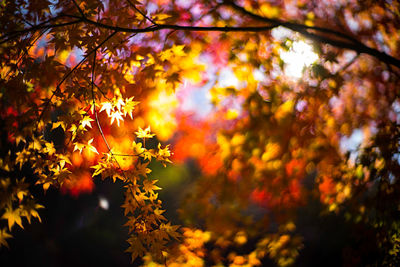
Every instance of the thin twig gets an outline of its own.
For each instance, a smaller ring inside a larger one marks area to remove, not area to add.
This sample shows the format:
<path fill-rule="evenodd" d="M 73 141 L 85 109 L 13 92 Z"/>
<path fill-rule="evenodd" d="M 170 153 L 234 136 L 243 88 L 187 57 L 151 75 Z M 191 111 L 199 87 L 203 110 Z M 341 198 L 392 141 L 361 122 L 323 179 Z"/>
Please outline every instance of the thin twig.
<path fill-rule="evenodd" d="M 108 97 L 107 96 L 102 90 L 95 82 L 94 85 L 99 91 L 100 91 L 103 96 L 104 97 L 109 101 L 110 101 L 112 100 Z"/>
<path fill-rule="evenodd" d="M 73 4 L 75 5 L 82 17 L 83 18 L 85 18 L 85 15 L 83 11 L 80 7 L 76 2 L 75 0 L 72 0 Z"/>
<path fill-rule="evenodd" d="M 21 13 L 21 20 L 28 24 L 29 26 L 33 27 L 34 25 L 25 19 Z"/>
<path fill-rule="evenodd" d="M 344 71 L 352 65 L 360 55 L 361 54 L 358 54 L 352 58 L 348 63 L 334 73 L 332 76 L 335 76 L 339 74 L 339 73 Z"/>
<path fill-rule="evenodd" d="M 163 48 L 164 50 L 167 40 L 171 34 L 172 35 L 175 31 L 176 33 L 176 30 L 173 30 L 169 32 L 166 36 L 164 41 Z"/>
<path fill-rule="evenodd" d="M 94 54 L 92 67 L 91 76 L 91 90 L 92 98 L 93 112 L 95 116 L 95 120 L 99 131 L 101 136 L 107 147 L 108 151 L 118 166 L 118 167 L 121 171 L 126 181 L 127 180 L 127 176 L 126 176 L 124 171 L 119 163 L 111 149 L 111 148 L 105 136 L 101 126 L 100 123 L 97 112 L 96 107 L 96 102 L 94 92 L 94 76 L 95 72 L 96 56 L 97 50 L 99 47 L 94 50 Z"/>
<path fill-rule="evenodd" d="M 129 0 L 126 1 L 138 12 L 146 19 L 152 23 L 154 25 L 159 25 L 149 17 L 139 9 Z"/>
<path fill-rule="evenodd" d="M 29 50 L 37 41 L 46 31 L 44 30 L 38 35 L 34 41 L 30 42 L 30 40 L 27 42 L 29 43 L 28 47 L 24 50 L 23 50 L 21 54 L 17 60 L 15 64 L 16 67 L 18 67 L 18 65 L 22 59 L 28 52 Z M 12 69 L 10 69 L 7 73 L 5 77 L 7 78 L 12 71 Z M 29 39 L 33 39 L 31 38 L 35 35 L 33 34 Z"/>
<path fill-rule="evenodd" d="M 8 32 L 1 36 L 0 40 L 3 39 L 0 43 L 1 44 L 3 44 L 12 40 L 26 33 L 36 31 L 42 29 L 48 29 L 52 28 L 63 27 L 79 23 L 84 21 L 83 19 L 79 19 L 69 22 L 54 24 L 46 24 L 49 22 L 60 18 L 62 16 L 57 16 L 59 17 L 52 18 L 48 20 L 47 21 L 26 29 Z"/>
<path fill-rule="evenodd" d="M 143 155 L 143 152 L 139 154 L 119 154 L 113 153 L 114 156 L 125 157 L 137 157 L 141 155 L 142 153 Z"/>
<path fill-rule="evenodd" d="M 113 153 L 112 153 L 110 145 L 108 143 L 107 139 L 106 139 L 103 131 L 99 121 L 97 112 L 96 108 L 96 104 L 94 92 L 94 74 L 96 59 L 97 50 L 94 50 L 93 61 L 91 75 L 91 87 L 92 101 L 93 111 L 98 128 L 103 140 L 105 143 L 107 147 L 108 151 L 111 155 L 113 158 Z"/>
<path fill-rule="evenodd" d="M 91 54 L 95 52 L 106 42 L 113 36 L 118 32 L 114 32 L 111 34 L 104 40 L 92 50 L 87 54 L 84 57 L 80 62 L 76 65 L 66 74 L 64 76 L 60 82 L 58 84 L 55 90 L 53 91 L 51 96 L 47 101 L 39 116 L 38 120 L 39 122 L 45 112 L 43 111 L 46 111 L 51 101 L 57 92 L 59 92 L 61 86 L 68 77 L 85 61 Z"/>

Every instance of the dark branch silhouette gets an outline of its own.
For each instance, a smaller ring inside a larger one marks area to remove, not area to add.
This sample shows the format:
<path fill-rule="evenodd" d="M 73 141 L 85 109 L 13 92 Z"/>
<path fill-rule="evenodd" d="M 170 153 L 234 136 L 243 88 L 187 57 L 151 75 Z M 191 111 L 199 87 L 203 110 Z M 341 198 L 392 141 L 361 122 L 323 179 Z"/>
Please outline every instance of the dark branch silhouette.
<path fill-rule="evenodd" d="M 303 24 L 268 18 L 252 13 L 230 1 L 226 1 L 225 4 L 257 21 L 267 23 L 269 25 L 261 26 L 248 26 L 244 27 L 236 26 L 227 26 L 223 27 L 211 26 L 188 26 L 165 24 L 157 24 L 140 11 L 141 15 L 154 24 L 146 28 L 132 28 L 105 24 L 100 22 L 89 19 L 84 15 L 83 11 L 79 10 L 81 16 L 62 14 L 45 22 L 39 24 L 22 30 L 9 32 L 0 37 L 0 45 L 18 37 L 23 34 L 45 28 L 49 29 L 58 27 L 62 27 L 82 23 L 91 24 L 100 28 L 112 30 L 116 32 L 135 33 L 144 33 L 165 30 L 169 30 L 195 32 L 195 31 L 210 32 L 266 32 L 280 26 L 285 27 L 304 36 L 309 39 L 317 42 L 331 45 L 335 47 L 352 50 L 358 53 L 362 53 L 367 54 L 376 58 L 384 63 L 400 68 L 400 60 L 392 56 L 373 48 L 369 47 L 347 34 L 330 29 L 320 27 L 303 25 Z M 74 18 L 74 21 L 51 24 L 48 22 L 56 21 L 64 18 Z M 139 10 L 133 5 L 135 9 L 139 12 Z M 78 6 L 74 0 L 74 2 L 78 8 Z"/>

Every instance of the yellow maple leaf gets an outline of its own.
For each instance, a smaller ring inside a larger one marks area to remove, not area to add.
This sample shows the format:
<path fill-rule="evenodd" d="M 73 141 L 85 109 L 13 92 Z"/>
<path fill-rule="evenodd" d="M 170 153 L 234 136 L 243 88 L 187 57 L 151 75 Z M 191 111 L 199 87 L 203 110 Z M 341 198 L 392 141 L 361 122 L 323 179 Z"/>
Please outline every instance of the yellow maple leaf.
<path fill-rule="evenodd" d="M 78 127 L 74 124 L 72 124 L 68 130 L 68 131 L 75 132 L 76 132 L 77 128 Z"/>
<path fill-rule="evenodd" d="M 20 202 L 21 201 L 22 201 L 24 197 L 25 196 L 29 193 L 28 192 L 27 190 L 20 190 L 19 192 L 18 190 L 17 196 Z"/>
<path fill-rule="evenodd" d="M 61 126 L 64 131 L 66 130 L 66 126 L 65 122 L 61 121 L 57 121 L 59 122 L 56 122 L 52 124 L 52 129 L 55 129 Z"/>
<path fill-rule="evenodd" d="M 169 149 L 169 145 L 168 145 L 164 148 L 162 148 L 160 142 L 158 145 L 157 160 L 160 160 L 164 166 L 165 168 L 165 162 L 172 163 L 172 162 L 169 158 L 171 155 L 171 153 Z"/>
<path fill-rule="evenodd" d="M 7 207 L 5 212 L 2 216 L 1 218 L 8 220 L 8 226 L 10 231 L 11 229 L 16 222 L 21 228 L 23 228 L 20 211 L 19 209 L 13 210 L 12 208 L 8 207 Z"/>
<path fill-rule="evenodd" d="M 132 143 L 133 150 L 135 154 L 135 155 L 139 155 L 143 153 L 145 150 L 146 149 L 142 148 L 142 143 L 136 143 L 134 140 Z"/>
<path fill-rule="evenodd" d="M 113 113 L 112 111 L 110 118 L 111 116 L 111 123 L 112 125 L 115 119 L 117 121 L 117 125 L 120 126 L 120 121 L 124 121 L 124 118 L 123 120 L 122 115 L 123 113 L 119 111 L 114 111 Z"/>
<path fill-rule="evenodd" d="M 105 171 L 105 169 L 106 165 L 100 162 L 101 163 L 99 163 L 96 165 L 89 167 L 92 168 L 95 170 L 92 175 L 92 177 L 96 177 L 95 176 L 100 174 Z"/>
<path fill-rule="evenodd" d="M 24 210 L 22 210 L 21 215 L 22 216 L 26 217 L 29 223 L 31 223 L 31 217 L 37 218 L 39 221 L 40 223 L 41 221 L 41 219 L 38 212 L 37 213 L 37 209 L 44 208 L 42 205 L 35 203 L 31 200 L 25 207 L 24 205 Z"/>
<path fill-rule="evenodd" d="M 180 56 L 182 57 L 186 55 L 186 54 L 183 50 L 185 46 L 186 45 L 173 45 L 173 47 L 171 49 L 174 55 L 176 56 Z"/>
<path fill-rule="evenodd" d="M 41 186 L 43 186 L 43 190 L 46 191 L 47 191 L 51 184 L 52 183 L 45 183 Z"/>
<path fill-rule="evenodd" d="M 149 125 L 147 128 L 143 130 L 140 126 L 137 132 L 134 133 L 136 134 L 138 138 L 151 138 L 156 135 L 155 134 L 151 134 L 151 130 Z"/>
<path fill-rule="evenodd" d="M 79 150 L 80 153 L 82 153 L 82 150 L 85 146 L 86 145 L 81 143 L 75 142 L 77 143 L 73 143 L 75 144 L 73 152 L 74 151 Z"/>
<path fill-rule="evenodd" d="M 167 14 L 157 14 L 154 16 L 154 20 L 156 20 L 158 22 L 162 22 L 171 17 L 172 17 L 171 15 Z"/>
<path fill-rule="evenodd" d="M 45 144 L 46 148 L 45 150 L 50 156 L 53 155 L 56 151 L 54 147 L 54 144 L 51 142 L 46 142 Z"/>
<path fill-rule="evenodd" d="M 155 157 L 154 151 L 153 149 L 149 149 L 151 150 L 144 151 L 142 155 L 141 156 L 145 159 L 143 160 L 147 160 L 151 161 L 152 157 Z"/>
<path fill-rule="evenodd" d="M 113 107 L 111 103 L 109 102 L 104 102 L 103 101 L 102 106 L 99 112 L 103 112 L 101 111 L 105 110 L 108 116 L 111 116 L 111 111 L 113 111 Z"/>
<path fill-rule="evenodd" d="M 135 202 L 125 201 L 126 202 L 122 205 L 121 206 L 124 210 L 124 216 L 125 216 L 130 213 L 130 214 L 134 214 L 135 210 L 136 210 L 136 206 L 133 203 Z M 129 226 L 128 224 L 127 226 Z"/>
<path fill-rule="evenodd" d="M 88 116 L 84 116 L 82 120 L 81 119 L 81 124 L 84 129 L 87 125 L 90 128 L 92 128 L 91 123 L 91 121 L 95 121 L 93 119 Z"/>
<path fill-rule="evenodd" d="M 143 183 L 143 187 L 145 191 L 151 194 L 154 194 L 154 190 L 160 190 L 162 189 L 154 184 L 159 180 L 144 180 Z"/>
<path fill-rule="evenodd" d="M 133 117 L 132 113 L 136 105 L 140 103 L 137 101 L 133 101 L 134 96 L 130 98 L 128 98 L 125 100 L 125 104 L 122 109 L 123 109 L 124 115 L 125 117 L 128 113 L 130 117 L 132 120 L 133 118 Z"/>
<path fill-rule="evenodd" d="M 151 172 L 151 169 L 147 168 L 147 166 L 149 163 L 150 162 L 143 163 L 143 164 L 139 162 L 136 167 L 137 171 L 138 174 L 143 176 L 146 177 L 147 177 L 147 174 Z"/>
<path fill-rule="evenodd" d="M 88 146 L 89 150 L 97 154 L 99 154 L 96 148 L 97 147 L 95 147 L 92 145 L 90 144 L 93 142 L 94 138 L 90 139 L 88 142 Z"/>
<path fill-rule="evenodd" d="M 0 247 L 4 246 L 8 248 L 9 247 L 7 242 L 6 239 L 10 238 L 13 236 L 9 234 L 5 228 L 0 230 Z"/>
<path fill-rule="evenodd" d="M 121 111 L 121 106 L 122 108 L 125 104 L 124 100 L 120 97 L 119 98 L 115 100 L 114 98 L 114 101 L 113 105 L 119 110 L 117 111 Z"/>

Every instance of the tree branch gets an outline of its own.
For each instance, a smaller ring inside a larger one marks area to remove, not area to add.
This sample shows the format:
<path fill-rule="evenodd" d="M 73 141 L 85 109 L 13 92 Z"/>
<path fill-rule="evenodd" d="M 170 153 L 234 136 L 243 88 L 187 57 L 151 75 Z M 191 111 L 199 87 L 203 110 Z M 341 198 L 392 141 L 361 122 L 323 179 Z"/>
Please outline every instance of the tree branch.
<path fill-rule="evenodd" d="M 73 4 L 75 5 L 82 17 L 83 18 L 85 18 L 86 17 L 83 11 L 80 7 L 76 2 L 75 0 L 72 0 Z"/>
<path fill-rule="evenodd" d="M 143 33 L 152 32 L 169 29 L 171 30 L 188 31 L 203 31 L 226 32 L 259 32 L 268 31 L 279 25 L 257 26 L 243 27 L 227 26 L 223 27 L 213 26 L 186 26 L 166 24 L 158 24 L 145 28 L 132 28 L 117 26 L 109 25 L 98 22 L 85 18 L 78 17 L 73 15 L 64 15 L 73 18 L 82 20 L 76 22 L 85 22 L 94 25 L 98 27 L 107 29 L 119 32 L 132 33 Z"/>
<path fill-rule="evenodd" d="M 142 33 L 153 32 L 167 29 L 179 31 L 204 31 L 227 32 L 265 32 L 277 27 L 282 26 L 301 34 L 307 38 L 317 42 L 331 45 L 335 47 L 352 50 L 358 53 L 364 53 L 372 56 L 383 62 L 400 68 L 400 60 L 376 49 L 367 46 L 350 36 L 343 33 L 328 29 L 318 27 L 302 25 L 297 23 L 287 22 L 276 19 L 267 18 L 254 14 L 235 4 L 229 0 L 229 5 L 253 18 L 269 24 L 265 26 L 250 26 L 246 27 L 228 26 L 223 27 L 211 26 L 187 26 L 164 24 L 158 24 L 145 28 L 132 28 L 109 25 L 94 21 L 84 17 L 63 14 L 62 17 L 68 17 L 77 19 L 74 21 L 50 25 L 46 23 L 37 25 L 23 30 L 11 32 L 1 37 L 2 40 L 6 35 L 10 37 L 0 42 L 0 44 L 4 43 L 22 34 L 44 28 L 50 28 L 61 27 L 79 23 L 85 23 L 94 25 L 101 28 L 112 30 L 116 32 L 135 33 Z M 323 33 L 332 35 L 335 39 L 321 34 Z"/>
<path fill-rule="evenodd" d="M 120 170 L 122 170 L 122 171 L 124 177 L 126 181 L 128 179 L 127 178 L 119 163 L 111 149 L 111 148 L 105 136 L 101 126 L 100 123 L 97 112 L 96 107 L 96 102 L 94 92 L 94 84 L 95 86 L 94 79 L 95 72 L 96 56 L 97 50 L 102 46 L 100 45 L 91 51 L 94 51 L 93 60 L 91 74 L 91 88 L 92 100 L 93 112 L 95 116 L 95 120 L 99 131 L 101 136 L 107 147 L 108 151 L 117 164 Z M 116 32 L 115 32 L 111 35 L 110 35 L 108 39 L 112 37 Z M 106 39 L 103 43 L 105 43 Z"/>
<path fill-rule="evenodd" d="M 158 25 L 157 23 L 150 18 L 144 13 L 139 9 L 129 0 L 126 1 L 138 12 L 146 19 L 152 23 L 154 25 Z"/>
<path fill-rule="evenodd" d="M 67 26 L 79 23 L 83 21 L 84 20 L 80 19 L 74 21 L 56 24 L 47 24 L 48 22 L 59 18 L 54 18 L 50 20 L 34 26 L 32 27 L 21 30 L 9 32 L 1 36 L 0 39 L 4 40 L 0 41 L 0 45 L 10 41 L 13 39 L 17 38 L 22 35 L 26 33 L 36 31 L 42 29 L 49 29 L 54 28 Z"/>
<path fill-rule="evenodd" d="M 57 84 L 56 88 L 52 93 L 51 97 L 46 101 L 46 103 L 39 116 L 38 121 L 40 121 L 40 120 L 50 104 L 51 101 L 56 93 L 60 91 L 60 87 L 71 74 L 92 54 L 94 53 L 106 42 L 118 32 L 114 32 L 111 34 L 104 40 L 92 50 L 87 54 L 85 55 L 81 61 L 72 68 L 69 72 L 64 75 L 61 81 Z"/>
<path fill-rule="evenodd" d="M 328 44 L 339 48 L 343 48 L 347 49 L 352 50 L 358 53 L 364 53 L 372 56 L 383 62 L 400 68 L 400 60 L 393 57 L 385 53 L 373 48 L 368 47 L 358 40 L 347 34 L 337 31 L 330 29 L 319 27 L 313 26 L 309 26 L 297 23 L 283 21 L 278 19 L 273 19 L 265 17 L 255 14 L 236 4 L 231 0 L 226 0 L 224 3 L 229 6 L 238 11 L 256 20 L 268 23 L 272 23 L 276 26 L 282 26 L 289 29 L 293 31 L 301 34 L 307 38 L 318 42 Z M 340 40 L 330 38 L 321 34 L 321 33 L 328 34 L 335 37 Z M 309 30 L 316 32 L 319 33 L 313 33 Z"/>
<path fill-rule="evenodd" d="M 360 43 L 359 41 L 351 36 L 341 32 L 326 28 L 315 26 L 308 26 L 303 24 L 285 21 L 277 19 L 273 19 L 265 17 L 255 14 L 236 4 L 233 1 L 227 0 L 225 4 L 242 13 L 256 20 L 268 23 L 274 24 L 285 27 L 294 31 L 297 32 L 300 30 L 313 30 L 319 32 L 333 35 L 338 38 L 342 39 L 347 40 L 353 43 Z"/>

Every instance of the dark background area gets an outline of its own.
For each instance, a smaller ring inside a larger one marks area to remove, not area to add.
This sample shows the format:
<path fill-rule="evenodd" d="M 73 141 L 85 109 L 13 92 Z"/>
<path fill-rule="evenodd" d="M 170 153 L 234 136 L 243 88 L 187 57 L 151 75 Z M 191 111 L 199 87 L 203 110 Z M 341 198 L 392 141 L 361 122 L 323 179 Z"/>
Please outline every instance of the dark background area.
<path fill-rule="evenodd" d="M 24 223 L 26 229 L 22 229 L 17 226 L 12 231 L 14 238 L 8 239 L 10 249 L 0 248 L 0 266 L 137 266 L 141 264 L 140 259 L 131 264 L 130 255 L 124 251 L 128 246 L 126 240 L 128 236 L 127 228 L 122 225 L 128 220 L 122 214 L 123 192 L 122 183 L 113 183 L 109 180 L 94 179 L 96 185 L 94 191 L 90 194 L 82 194 L 76 197 L 61 193 L 55 189 L 49 189 L 44 195 L 41 189 L 36 192 L 39 203 L 45 204 L 45 209 L 40 210 L 42 224 L 35 220 L 30 224 Z M 297 224 L 297 232 L 304 237 L 304 246 L 294 266 L 344 266 L 344 262 L 353 266 L 364 266 L 377 258 L 374 252 L 376 244 L 373 236 L 368 236 L 368 230 L 359 225 L 348 222 L 340 215 L 329 215 L 321 217 L 321 205 L 316 201 L 300 209 Z M 167 211 L 166 217 L 174 223 L 180 223 L 175 211 L 184 192 L 190 189 L 189 173 L 176 168 L 168 169 L 165 172 L 178 172 L 181 177 L 180 183 L 163 189 L 161 195 Z M 109 200 L 109 210 L 104 210 L 99 205 L 100 196 Z M 271 261 L 265 260 L 263 266 L 275 266 Z"/>
<path fill-rule="evenodd" d="M 45 209 L 38 210 L 42 220 L 42 224 L 35 220 L 30 224 L 24 223 L 25 230 L 15 226 L 12 232 L 14 238 L 8 239 L 10 249 L 0 248 L 0 266 L 108 266 L 131 266 L 129 254 L 123 252 L 128 246 L 126 240 L 128 236 L 128 231 L 123 225 L 126 221 L 121 206 L 123 202 L 123 192 L 121 183 L 114 184 L 107 180 L 94 179 L 96 186 L 92 194 L 83 194 L 78 197 L 73 197 L 67 194 L 61 194 L 57 189 L 50 189 L 44 194 L 39 194 L 38 202 L 45 205 Z M 104 210 L 99 205 L 99 197 L 105 197 L 109 202 L 109 210 Z"/>

